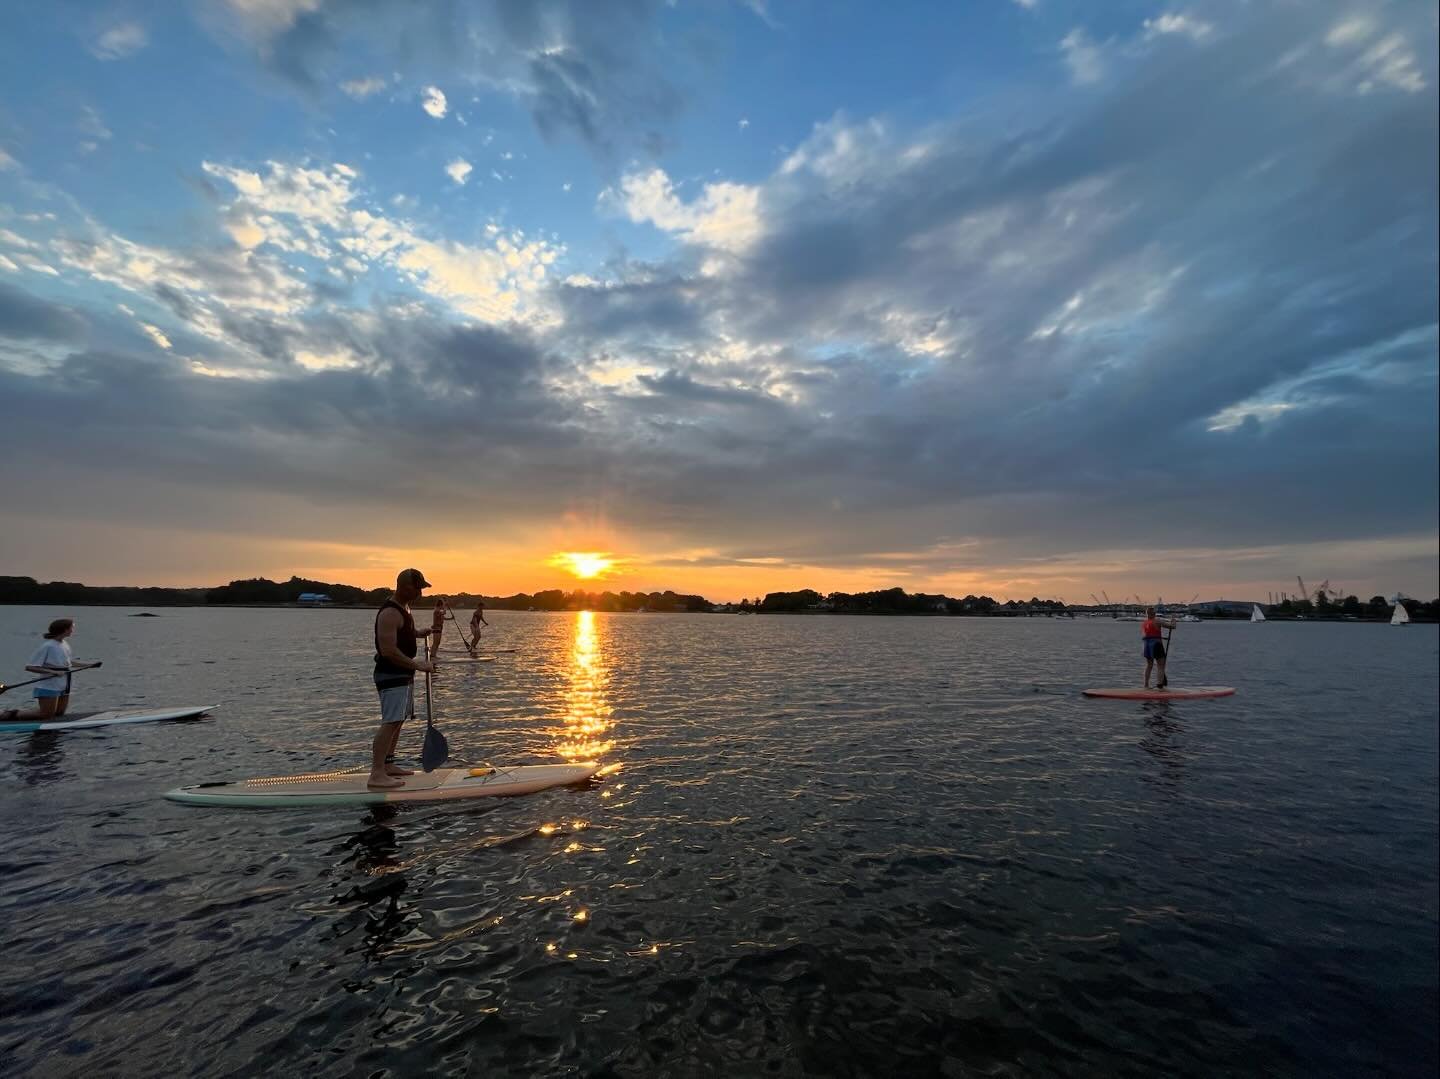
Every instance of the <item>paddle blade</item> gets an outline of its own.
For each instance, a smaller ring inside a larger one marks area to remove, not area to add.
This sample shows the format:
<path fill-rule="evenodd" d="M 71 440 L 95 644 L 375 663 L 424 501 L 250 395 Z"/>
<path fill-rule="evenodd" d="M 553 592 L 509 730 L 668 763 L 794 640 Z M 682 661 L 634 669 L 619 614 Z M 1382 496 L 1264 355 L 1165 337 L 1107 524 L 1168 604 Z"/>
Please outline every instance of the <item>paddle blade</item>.
<path fill-rule="evenodd" d="M 449 759 L 448 743 L 444 735 L 435 726 L 428 726 L 422 745 L 421 762 L 423 770 L 428 773 L 444 764 Z"/>

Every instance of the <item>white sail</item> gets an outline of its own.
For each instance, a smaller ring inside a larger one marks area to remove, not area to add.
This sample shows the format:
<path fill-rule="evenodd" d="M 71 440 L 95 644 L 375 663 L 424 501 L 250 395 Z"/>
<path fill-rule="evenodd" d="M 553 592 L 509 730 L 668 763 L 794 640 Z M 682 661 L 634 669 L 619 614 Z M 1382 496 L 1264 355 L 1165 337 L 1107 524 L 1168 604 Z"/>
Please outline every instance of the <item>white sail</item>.
<path fill-rule="evenodd" d="M 1266 621 L 1265 615 L 1257 604 L 1252 605 L 1252 613 L 1250 619 L 1251 622 L 1262 622 Z"/>
<path fill-rule="evenodd" d="M 1397 602 L 1395 606 L 1391 621 L 1391 625 L 1401 625 L 1406 624 L 1411 620 L 1403 603 Z"/>

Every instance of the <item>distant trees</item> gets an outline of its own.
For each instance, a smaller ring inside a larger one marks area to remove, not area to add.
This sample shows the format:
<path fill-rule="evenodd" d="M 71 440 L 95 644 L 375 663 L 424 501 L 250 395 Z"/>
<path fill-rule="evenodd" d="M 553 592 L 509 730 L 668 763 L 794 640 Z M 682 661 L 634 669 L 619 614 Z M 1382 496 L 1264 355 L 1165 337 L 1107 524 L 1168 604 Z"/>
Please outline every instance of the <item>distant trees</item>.
<path fill-rule="evenodd" d="M 233 581 L 226 585 L 205 591 L 204 603 L 215 605 L 267 605 L 296 603 L 302 593 L 321 593 L 329 595 L 334 603 L 344 605 L 379 605 L 390 592 L 385 588 L 365 590 L 355 586 L 315 581 L 292 576 L 287 582 L 276 582 L 263 578 L 257 578 Z"/>

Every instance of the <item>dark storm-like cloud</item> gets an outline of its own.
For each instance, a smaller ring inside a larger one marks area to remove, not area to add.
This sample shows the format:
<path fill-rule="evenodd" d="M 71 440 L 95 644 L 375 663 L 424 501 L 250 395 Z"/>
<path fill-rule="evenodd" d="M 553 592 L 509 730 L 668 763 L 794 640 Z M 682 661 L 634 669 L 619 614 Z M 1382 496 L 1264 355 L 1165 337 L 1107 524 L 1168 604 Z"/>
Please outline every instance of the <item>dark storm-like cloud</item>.
<path fill-rule="evenodd" d="M 842 120 L 823 130 L 760 190 L 766 233 L 721 276 L 688 272 L 690 286 L 649 271 L 633 293 L 606 284 L 565 300 L 578 334 L 623 315 L 623 342 L 691 325 L 696 369 L 718 339 L 751 343 L 758 357 L 777 345 L 808 342 L 809 361 L 770 377 L 796 391 L 810 430 L 799 442 L 768 442 L 762 423 L 703 417 L 672 430 L 670 485 L 657 499 L 710 482 L 715 521 L 741 522 L 750 507 L 795 490 L 823 521 L 860 503 L 901 522 L 957 532 L 1006 530 L 1053 543 L 1053 518 L 1093 542 L 1195 529 L 1228 542 L 1259 533 L 1288 538 L 1372 534 L 1389 506 L 1384 532 L 1433 530 L 1435 515 L 1433 328 L 1436 317 L 1436 97 L 1424 14 L 1385 9 L 1400 20 L 1353 49 L 1330 43 L 1326 32 L 1347 8 L 1229 10 L 1227 36 L 1209 45 L 1164 41 L 1064 117 L 1040 121 L 1026 132 L 986 132 L 967 122 L 906 141 Z M 1414 47 L 1427 90 L 1336 77 L 1392 32 Z M 1239 429 L 1213 429 L 1215 417 L 1332 364 L 1356 366 Z M 1375 378 L 1364 353 L 1419 333 L 1417 362 Z M 752 433 L 751 452 L 718 475 L 707 460 L 721 431 Z M 857 548 L 884 525 L 816 532 L 817 543 Z M 898 329 L 947 339 L 917 353 Z M 1017 515 L 996 500 L 1024 499 Z M 1337 498 L 1356 512 L 1336 515 Z M 668 304 L 635 302 L 653 293 Z"/>
<path fill-rule="evenodd" d="M 435 500 L 431 519 L 439 524 L 474 508 L 458 496 L 475 491 L 477 478 L 503 461 L 507 483 L 487 489 L 487 503 L 498 512 L 533 513 L 565 496 L 556 482 L 581 471 L 565 462 L 588 459 L 577 451 L 565 408 L 542 392 L 537 378 L 545 359 L 522 340 L 508 341 L 489 332 L 433 332 L 422 324 L 385 323 L 370 344 L 394 359 L 382 370 L 340 370 L 253 379 L 216 378 L 195 374 L 170 354 L 79 351 L 41 377 L 0 370 L 7 435 L 15 437 L 17 467 L 23 467 L 59 409 L 73 419 L 67 461 L 84 462 L 76 481 L 113 487 L 117 476 L 156 477 L 200 491 L 286 495 L 354 508 L 389 501 Z M 141 520 L 181 523 L 187 508 L 176 505 L 134 506 Z M 113 452 L 125 445 L 123 462 Z"/>
<path fill-rule="evenodd" d="M 86 323 L 82 316 L 68 307 L 43 300 L 0 281 L 0 336 L 17 340 L 34 340 L 60 342 L 76 342 L 85 335 Z"/>

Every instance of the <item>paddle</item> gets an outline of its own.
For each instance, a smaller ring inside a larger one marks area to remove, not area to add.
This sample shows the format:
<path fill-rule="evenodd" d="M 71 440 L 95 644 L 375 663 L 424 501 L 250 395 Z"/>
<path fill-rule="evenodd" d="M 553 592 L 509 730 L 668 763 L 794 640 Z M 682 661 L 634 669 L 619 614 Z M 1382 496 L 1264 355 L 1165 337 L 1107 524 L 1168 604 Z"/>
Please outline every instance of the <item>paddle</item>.
<path fill-rule="evenodd" d="M 1176 627 L 1172 624 L 1165 638 L 1164 646 L 1165 650 L 1166 673 L 1161 674 L 1163 679 L 1156 688 L 1163 689 L 1168 687 L 1168 663 L 1171 656 L 1173 633 Z"/>
<path fill-rule="evenodd" d="M 433 718 L 430 671 L 425 671 L 425 696 L 427 715 L 427 727 L 422 745 L 421 762 L 423 770 L 428 773 L 446 762 L 449 756 L 446 737 L 433 725 Z M 432 658 L 428 637 L 426 643 L 427 662 Z"/>
<path fill-rule="evenodd" d="M 474 644 L 467 639 L 463 628 L 451 610 L 447 607 L 446 611 L 447 615 L 455 624 L 460 637 L 466 648 L 472 656 L 476 654 L 476 647 L 478 644 L 478 634 Z"/>
<path fill-rule="evenodd" d="M 49 680 L 61 674 L 72 674 L 78 671 L 101 667 L 103 660 L 72 667 L 67 670 L 56 670 L 54 674 L 49 674 L 18 683 L 10 684 L 0 683 L 0 693 L 16 688 Z"/>

